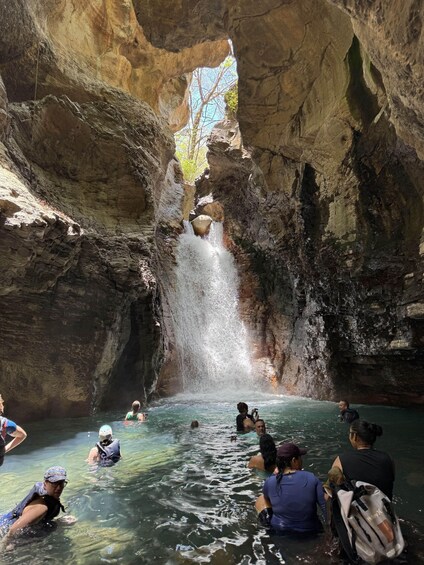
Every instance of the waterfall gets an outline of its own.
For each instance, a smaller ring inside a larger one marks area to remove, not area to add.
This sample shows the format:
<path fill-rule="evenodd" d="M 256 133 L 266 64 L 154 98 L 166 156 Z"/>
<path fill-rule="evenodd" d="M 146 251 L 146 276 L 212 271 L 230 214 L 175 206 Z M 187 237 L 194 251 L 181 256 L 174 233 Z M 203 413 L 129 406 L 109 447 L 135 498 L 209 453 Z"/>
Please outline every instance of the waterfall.
<path fill-rule="evenodd" d="M 185 232 L 180 237 L 176 255 L 177 262 L 176 273 L 177 284 L 173 309 L 175 325 L 175 338 L 180 360 L 184 388 L 193 391 L 231 391 L 252 388 L 252 374 L 247 333 L 238 311 L 238 276 L 234 260 L 230 252 L 223 246 L 223 227 L 221 223 L 212 223 L 209 235 L 203 238 L 196 236 L 190 223 L 185 222 Z"/>

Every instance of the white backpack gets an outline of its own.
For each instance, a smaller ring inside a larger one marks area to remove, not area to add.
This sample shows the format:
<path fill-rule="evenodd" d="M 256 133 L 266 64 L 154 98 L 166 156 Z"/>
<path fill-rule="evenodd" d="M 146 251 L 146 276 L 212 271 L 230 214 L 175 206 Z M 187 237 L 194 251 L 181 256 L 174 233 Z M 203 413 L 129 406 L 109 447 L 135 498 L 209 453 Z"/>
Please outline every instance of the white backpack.
<path fill-rule="evenodd" d="M 352 553 L 367 563 L 376 564 L 383 560 L 393 559 L 400 555 L 404 548 L 404 541 L 397 517 L 387 496 L 375 486 L 361 481 L 348 481 L 335 490 L 341 517 L 345 526 L 348 540 L 352 549 Z M 342 544 L 345 545 L 339 531 L 340 525 L 338 531 Z"/>

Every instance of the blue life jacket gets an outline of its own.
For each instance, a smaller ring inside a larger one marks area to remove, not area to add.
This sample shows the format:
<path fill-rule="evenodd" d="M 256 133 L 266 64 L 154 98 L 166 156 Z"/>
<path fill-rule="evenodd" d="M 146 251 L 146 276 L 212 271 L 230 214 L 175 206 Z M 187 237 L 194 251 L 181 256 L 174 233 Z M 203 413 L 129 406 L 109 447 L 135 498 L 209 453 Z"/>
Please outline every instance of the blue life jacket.
<path fill-rule="evenodd" d="M 51 496 L 47 495 L 42 482 L 37 482 L 21 502 L 17 504 L 13 510 L 9 513 L 8 513 L 13 521 L 17 520 L 22 514 L 26 506 L 36 498 L 42 498 L 44 503 L 47 507 L 47 512 L 42 521 L 45 523 L 48 522 L 57 516 L 62 509 L 63 513 L 65 510 L 60 501 Z"/>
<path fill-rule="evenodd" d="M 103 445 L 99 442 L 96 444 L 100 458 L 100 465 L 105 466 L 109 466 L 114 464 L 119 461 L 121 457 L 120 450 L 120 443 L 118 439 L 114 439 L 111 443 L 107 445 Z"/>

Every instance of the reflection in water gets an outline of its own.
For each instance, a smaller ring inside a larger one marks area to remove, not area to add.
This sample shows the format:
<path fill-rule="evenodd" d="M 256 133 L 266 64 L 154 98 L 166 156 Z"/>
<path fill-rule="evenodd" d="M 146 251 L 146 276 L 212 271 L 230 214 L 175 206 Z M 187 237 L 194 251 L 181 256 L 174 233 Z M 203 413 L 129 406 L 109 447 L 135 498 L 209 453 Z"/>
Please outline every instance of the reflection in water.
<path fill-rule="evenodd" d="M 30 563 L 36 565 L 45 561 L 81 564 L 102 563 L 209 563 L 220 565 L 259 563 L 304 563 L 319 564 L 337 563 L 324 537 L 301 541 L 286 537 L 270 537 L 257 526 L 253 503 L 262 486 L 264 476 L 246 469 L 248 458 L 258 451 L 257 434 L 238 435 L 235 443 L 229 439 L 234 432 L 237 399 L 225 403 L 178 396 L 170 402 L 152 406 L 148 422 L 123 424 L 110 416 L 101 418 L 72 419 L 28 425 L 28 442 L 8 456 L 1 470 L 0 512 L 9 511 L 51 464 L 62 464 L 67 468 L 70 481 L 63 494 L 65 505 L 79 520 L 73 527 L 60 525 L 44 537 L 23 538 L 13 553 L 4 554 L 2 563 Z M 346 426 L 337 422 L 337 408 L 334 404 L 303 399 L 263 396 L 254 400 L 276 441 L 294 441 L 310 449 L 304 460 L 305 468 L 323 478 L 335 456 L 343 449 L 349 449 Z M 382 425 L 385 433 L 376 446 L 391 453 L 397 462 L 396 501 L 399 515 L 407 519 L 406 530 L 411 533 L 413 564 L 424 562 L 413 553 L 424 527 L 422 486 L 415 476 L 421 473 L 421 457 L 424 439 L 413 432 L 421 427 L 422 413 L 418 411 L 376 407 L 360 407 L 361 416 Z M 89 449 L 96 443 L 99 425 L 112 422 L 115 437 L 121 440 L 123 460 L 114 467 L 92 470 L 85 462 Z M 190 421 L 199 419 L 200 428 L 191 431 Z"/>

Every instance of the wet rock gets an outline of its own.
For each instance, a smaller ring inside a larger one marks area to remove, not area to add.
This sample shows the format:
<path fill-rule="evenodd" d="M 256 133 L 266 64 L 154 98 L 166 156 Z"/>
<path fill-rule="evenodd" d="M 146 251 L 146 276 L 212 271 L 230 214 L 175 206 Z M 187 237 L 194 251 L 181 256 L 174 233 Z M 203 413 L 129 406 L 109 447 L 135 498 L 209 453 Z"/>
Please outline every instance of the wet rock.
<path fill-rule="evenodd" d="M 191 223 L 193 227 L 195 234 L 201 236 L 205 235 L 208 233 L 213 220 L 210 216 L 204 215 L 199 215 L 199 216 L 192 220 Z"/>

